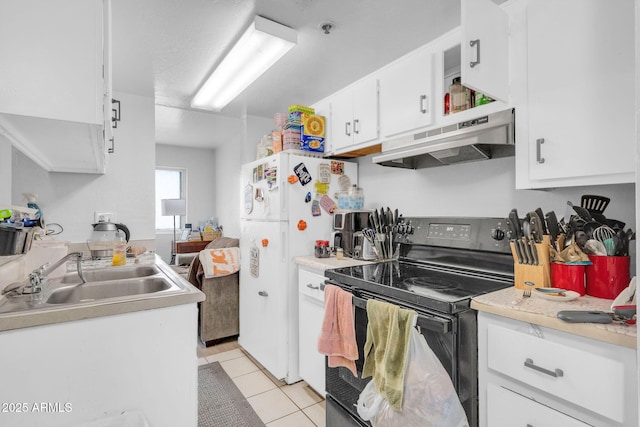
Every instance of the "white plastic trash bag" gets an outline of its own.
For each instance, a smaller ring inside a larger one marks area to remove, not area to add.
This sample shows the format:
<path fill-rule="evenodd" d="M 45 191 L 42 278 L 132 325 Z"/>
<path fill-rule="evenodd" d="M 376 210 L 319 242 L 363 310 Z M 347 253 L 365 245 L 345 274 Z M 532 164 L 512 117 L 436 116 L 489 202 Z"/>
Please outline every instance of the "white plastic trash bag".
<path fill-rule="evenodd" d="M 366 385 L 357 402 L 357 409 L 360 416 L 375 427 L 468 427 L 468 420 L 449 376 L 439 360 L 430 348 L 424 338 L 417 330 L 413 329 L 411 335 L 411 340 L 405 374 L 402 411 L 398 412 L 392 409 L 388 402 L 377 392 L 373 380 Z"/>

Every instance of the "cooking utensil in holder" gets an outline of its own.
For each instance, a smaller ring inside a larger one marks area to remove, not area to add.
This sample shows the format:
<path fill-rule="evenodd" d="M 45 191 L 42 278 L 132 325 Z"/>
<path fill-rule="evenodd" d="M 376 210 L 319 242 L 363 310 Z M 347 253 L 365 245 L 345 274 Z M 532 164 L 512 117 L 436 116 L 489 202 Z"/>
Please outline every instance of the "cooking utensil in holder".
<path fill-rule="evenodd" d="M 514 281 L 516 289 L 525 289 L 524 281 L 533 282 L 535 288 L 544 287 L 551 287 L 550 270 L 550 257 L 549 253 L 550 243 L 550 235 L 543 235 L 541 243 L 535 243 L 535 247 L 537 251 L 538 265 L 521 263 L 515 248 L 515 242 L 510 242 L 511 251 L 514 259 Z"/>

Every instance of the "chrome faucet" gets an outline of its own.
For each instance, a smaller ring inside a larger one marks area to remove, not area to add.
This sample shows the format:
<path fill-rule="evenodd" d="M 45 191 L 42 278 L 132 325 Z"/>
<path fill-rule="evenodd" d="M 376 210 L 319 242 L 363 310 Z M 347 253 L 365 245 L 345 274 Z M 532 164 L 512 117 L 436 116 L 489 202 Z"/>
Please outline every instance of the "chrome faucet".
<path fill-rule="evenodd" d="M 9 284 L 2 292 L 3 295 L 11 292 L 15 294 L 35 294 L 40 293 L 43 289 L 42 285 L 45 278 L 52 272 L 70 259 L 76 256 L 77 268 L 77 272 L 82 284 L 87 283 L 83 275 L 81 264 L 83 254 L 80 252 L 73 252 L 68 254 L 53 264 L 54 265 L 45 264 L 30 273 L 28 281 Z"/>

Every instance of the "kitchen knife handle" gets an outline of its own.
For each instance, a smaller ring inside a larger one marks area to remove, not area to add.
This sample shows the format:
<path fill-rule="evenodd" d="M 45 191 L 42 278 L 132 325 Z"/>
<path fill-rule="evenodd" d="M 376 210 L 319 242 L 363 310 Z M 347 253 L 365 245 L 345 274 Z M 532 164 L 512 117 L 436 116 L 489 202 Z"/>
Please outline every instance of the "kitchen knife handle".
<path fill-rule="evenodd" d="M 534 265 L 538 265 L 539 263 L 537 248 L 537 247 L 534 241 L 533 240 L 529 240 L 529 245 L 531 249 L 532 259 Z"/>
<path fill-rule="evenodd" d="M 528 240 L 524 237 L 522 237 L 519 241 L 521 245 L 521 249 L 523 253 L 525 260 L 525 264 L 533 264 L 533 257 L 530 250 L 528 243 Z"/>
<path fill-rule="evenodd" d="M 517 240 L 513 239 L 511 241 L 513 244 L 514 250 L 516 254 L 517 258 L 519 264 L 523 264 L 524 260 L 523 261 L 523 256 L 520 249 L 520 245 L 519 245 Z"/>
<path fill-rule="evenodd" d="M 535 365 L 534 361 L 530 358 L 527 358 L 524 363 L 524 366 L 535 370 L 556 378 L 561 377 L 565 374 L 563 372 L 562 370 L 557 368 L 552 371 L 542 367 Z"/>

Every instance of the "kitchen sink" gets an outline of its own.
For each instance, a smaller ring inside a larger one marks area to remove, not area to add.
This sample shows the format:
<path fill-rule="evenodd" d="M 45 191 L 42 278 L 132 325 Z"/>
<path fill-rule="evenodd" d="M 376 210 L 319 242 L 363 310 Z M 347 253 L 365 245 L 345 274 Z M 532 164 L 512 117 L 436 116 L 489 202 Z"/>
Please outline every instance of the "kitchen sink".
<path fill-rule="evenodd" d="M 135 278 L 97 282 L 88 282 L 83 284 L 68 286 L 56 289 L 43 301 L 47 304 L 68 304 L 88 302 L 107 299 L 152 294 L 173 289 L 177 290 L 179 287 L 164 277 L 141 277 Z"/>
<path fill-rule="evenodd" d="M 161 272 L 155 265 L 144 265 L 146 266 L 124 267 L 112 268 L 112 267 L 90 270 L 84 270 L 83 273 L 86 282 L 98 282 L 114 280 L 119 280 L 152 276 Z M 67 274 L 61 278 L 60 283 L 67 284 L 78 284 L 82 282 L 76 272 Z"/>

